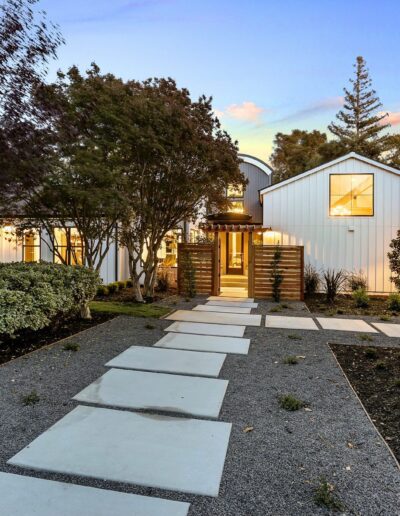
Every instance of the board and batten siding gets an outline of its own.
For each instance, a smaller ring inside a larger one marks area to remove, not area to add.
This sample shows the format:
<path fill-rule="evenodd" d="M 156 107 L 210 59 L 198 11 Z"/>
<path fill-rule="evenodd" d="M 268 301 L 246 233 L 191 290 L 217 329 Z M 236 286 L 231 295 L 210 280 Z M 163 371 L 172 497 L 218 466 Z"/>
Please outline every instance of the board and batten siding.
<path fill-rule="evenodd" d="M 243 200 L 244 202 L 244 212 L 252 216 L 252 221 L 261 223 L 263 214 L 259 196 L 259 190 L 263 189 L 271 184 L 271 178 L 265 172 L 255 165 L 247 162 L 242 162 L 240 165 L 240 169 L 243 174 L 249 181 L 244 192 Z"/>
<path fill-rule="evenodd" d="M 400 175 L 354 158 L 350 158 L 283 185 L 263 194 L 263 225 L 272 227 L 274 241 L 269 243 L 304 246 L 305 263 L 310 263 L 320 270 L 330 268 L 352 271 L 362 271 L 367 276 L 369 292 L 387 293 L 395 290 L 390 278 L 390 270 L 387 255 L 390 243 L 400 228 Z M 329 176 L 336 173 L 343 174 L 368 173 L 374 174 L 374 216 L 334 217 L 329 215 Z"/>

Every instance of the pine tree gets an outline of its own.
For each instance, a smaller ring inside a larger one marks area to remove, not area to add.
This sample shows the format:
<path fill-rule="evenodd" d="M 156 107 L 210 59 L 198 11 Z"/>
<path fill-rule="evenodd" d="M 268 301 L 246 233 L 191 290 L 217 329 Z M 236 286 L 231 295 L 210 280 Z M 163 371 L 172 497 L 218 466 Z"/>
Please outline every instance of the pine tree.
<path fill-rule="evenodd" d="M 337 119 L 342 123 L 331 123 L 328 128 L 338 139 L 340 144 L 344 146 L 348 152 L 353 151 L 363 155 L 372 159 L 378 159 L 384 150 L 387 136 L 380 134 L 390 125 L 381 122 L 389 115 L 387 113 L 383 114 L 378 111 L 382 106 L 378 96 L 372 87 L 372 83 L 366 63 L 362 56 L 358 56 L 354 66 L 355 70 L 355 78 L 350 80 L 352 87 L 351 89 L 344 88 L 345 98 L 343 108 L 337 115 Z"/>

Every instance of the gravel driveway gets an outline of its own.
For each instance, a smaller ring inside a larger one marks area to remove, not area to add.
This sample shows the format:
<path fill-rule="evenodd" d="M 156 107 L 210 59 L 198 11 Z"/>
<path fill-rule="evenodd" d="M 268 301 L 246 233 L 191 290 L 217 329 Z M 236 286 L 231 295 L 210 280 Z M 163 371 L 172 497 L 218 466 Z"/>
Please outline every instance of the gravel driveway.
<path fill-rule="evenodd" d="M 63 351 L 64 341 L 42 349 L 3 365 L 0 369 L 0 470 L 82 484 L 191 502 L 190 515 L 203 516 L 313 515 L 330 513 L 327 509 L 318 507 L 313 500 L 314 490 L 322 477 L 335 486 L 335 493 L 346 506 L 346 514 L 375 515 L 400 515 L 400 476 L 398 467 L 345 380 L 327 344 L 329 340 L 346 343 L 359 342 L 357 335 L 342 332 L 283 330 L 260 328 L 247 328 L 245 336 L 251 338 L 249 356 L 228 355 L 220 375 L 230 381 L 220 416 L 221 420 L 234 423 L 219 496 L 215 498 L 185 495 L 177 493 L 55 474 L 34 472 L 5 465 L 6 461 L 75 406 L 70 398 L 106 371 L 103 364 L 131 345 L 151 345 L 163 336 L 163 328 L 169 325 L 171 321 L 123 317 L 119 317 L 68 339 L 81 345 L 79 351 Z M 306 402 L 310 410 L 286 412 L 278 405 L 278 395 L 289 393 Z M 39 394 L 40 402 L 33 406 L 24 406 L 20 398 L 33 390 Z M 285 365 L 282 360 L 288 355 L 302 356 L 297 365 Z M 381 334 L 374 336 L 374 345 L 388 345 L 389 339 Z M 261 302 L 258 313 L 266 313 L 271 305 Z M 300 306 L 287 315 L 307 315 Z M 196 302 L 180 304 L 179 308 L 191 308 Z M 254 427 L 253 432 L 243 432 L 248 425 Z M 295 340 L 287 337 L 294 334 L 301 338 Z"/>

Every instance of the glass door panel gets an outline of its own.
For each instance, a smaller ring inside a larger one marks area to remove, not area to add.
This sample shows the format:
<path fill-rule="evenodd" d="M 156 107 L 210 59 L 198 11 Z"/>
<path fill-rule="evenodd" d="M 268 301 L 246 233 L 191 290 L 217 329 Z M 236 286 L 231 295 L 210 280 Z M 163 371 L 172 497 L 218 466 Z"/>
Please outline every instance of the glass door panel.
<path fill-rule="evenodd" d="M 228 232 L 227 235 L 227 274 L 243 274 L 244 250 L 244 234 L 241 232 Z"/>

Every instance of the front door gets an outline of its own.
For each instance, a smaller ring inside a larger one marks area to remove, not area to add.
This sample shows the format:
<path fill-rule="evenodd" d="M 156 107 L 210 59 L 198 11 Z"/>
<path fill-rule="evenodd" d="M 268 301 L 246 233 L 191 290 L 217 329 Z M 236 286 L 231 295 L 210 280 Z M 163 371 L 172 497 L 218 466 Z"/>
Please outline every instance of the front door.
<path fill-rule="evenodd" d="M 226 235 L 226 240 L 227 274 L 232 274 L 243 275 L 244 265 L 244 232 L 228 232 Z"/>

